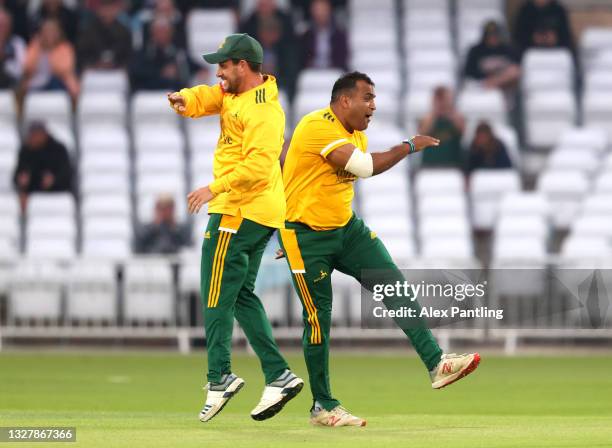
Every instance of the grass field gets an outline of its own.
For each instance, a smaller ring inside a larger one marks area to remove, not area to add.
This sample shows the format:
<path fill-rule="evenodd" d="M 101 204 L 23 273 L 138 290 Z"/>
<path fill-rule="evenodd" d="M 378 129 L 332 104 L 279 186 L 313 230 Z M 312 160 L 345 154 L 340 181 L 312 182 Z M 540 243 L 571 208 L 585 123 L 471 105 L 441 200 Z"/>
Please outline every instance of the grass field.
<path fill-rule="evenodd" d="M 73 426 L 77 428 L 77 444 L 67 446 L 107 447 L 292 447 L 296 446 L 357 447 L 514 447 L 612 447 L 612 359 L 608 357 L 541 357 L 519 358 L 485 357 L 476 373 L 442 391 L 433 391 L 417 358 L 395 355 L 359 355 L 335 354 L 332 359 L 333 385 L 335 393 L 352 412 L 368 419 L 367 428 L 315 428 L 308 425 L 309 393 L 306 389 L 275 418 L 261 424 L 250 419 L 249 412 L 259 398 L 263 385 L 256 358 L 245 355 L 235 355 L 234 370 L 246 380 L 246 386 L 211 423 L 202 424 L 196 418 L 204 396 L 202 389 L 205 361 L 203 355 L 183 356 L 171 354 L 90 354 L 0 353 L 0 426 Z M 293 369 L 304 376 L 306 367 L 298 353 L 289 357 Z"/>

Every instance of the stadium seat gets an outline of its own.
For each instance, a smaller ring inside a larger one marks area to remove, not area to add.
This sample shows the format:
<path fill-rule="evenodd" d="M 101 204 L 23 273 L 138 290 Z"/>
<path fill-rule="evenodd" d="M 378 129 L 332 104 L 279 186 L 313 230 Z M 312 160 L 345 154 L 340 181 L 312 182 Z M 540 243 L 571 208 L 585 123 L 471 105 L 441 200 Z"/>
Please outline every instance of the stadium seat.
<path fill-rule="evenodd" d="M 420 196 L 418 198 L 418 213 L 419 219 L 435 216 L 441 218 L 449 216 L 457 216 L 466 218 L 467 220 L 468 212 L 466 197 L 462 194 L 453 193 L 455 194 Z"/>
<path fill-rule="evenodd" d="M 83 238 L 88 240 L 103 239 L 123 239 L 127 241 L 131 241 L 133 232 L 131 221 L 128 217 L 116 217 L 91 217 L 83 219 Z"/>
<path fill-rule="evenodd" d="M 122 92 L 112 92 L 101 91 L 92 93 L 83 93 L 79 99 L 78 108 L 78 116 L 79 129 L 91 124 L 100 125 L 107 123 L 118 127 L 125 126 L 127 116 L 125 94 Z"/>
<path fill-rule="evenodd" d="M 184 174 L 184 160 L 182 152 L 168 152 L 142 152 L 137 154 L 135 167 L 137 176 L 154 174 L 158 173 L 173 174 L 181 178 Z"/>
<path fill-rule="evenodd" d="M 198 62 L 204 66 L 204 62 L 202 58 L 202 54 L 215 51 L 228 34 L 232 34 L 236 28 L 236 17 L 234 12 L 230 8 L 216 9 L 206 9 L 198 8 L 190 11 L 187 17 L 186 23 L 187 39 L 189 54 L 192 60 Z"/>
<path fill-rule="evenodd" d="M 0 129 L 0 194 L 14 191 L 13 180 L 14 171 L 17 165 L 18 155 L 18 149 L 19 141 L 13 129 Z"/>
<path fill-rule="evenodd" d="M 111 94 L 118 93 L 124 95 L 129 91 L 129 81 L 126 71 L 122 70 L 102 70 L 88 69 L 83 73 L 81 82 L 82 94 L 84 95 L 101 92 L 107 94 Z"/>
<path fill-rule="evenodd" d="M 337 69 L 304 69 L 299 75 L 297 82 L 297 90 L 307 93 L 316 91 L 317 92 L 323 92 L 329 96 L 331 92 L 331 88 L 336 80 L 342 75 L 342 71 Z"/>
<path fill-rule="evenodd" d="M 552 206 L 552 220 L 556 228 L 567 229 L 579 210 L 580 203 L 590 188 L 588 176 L 584 173 L 578 170 L 565 170 L 563 171 L 548 171 L 540 175 L 537 186 L 538 191 L 546 194 Z"/>
<path fill-rule="evenodd" d="M 571 261 L 575 263 L 579 260 L 583 263 L 587 261 L 593 263 L 605 260 L 612 261 L 612 248 L 609 242 L 609 238 L 601 235 L 590 236 L 571 233 L 562 245 L 561 254 L 562 260 L 566 265 Z"/>
<path fill-rule="evenodd" d="M 526 111 L 525 118 L 527 138 L 527 143 L 532 147 L 550 147 L 557 143 L 560 134 L 569 129 L 575 127 L 576 111 L 576 103 L 572 92 L 567 90 L 556 91 L 535 92 L 527 96 L 526 101 Z"/>
<path fill-rule="evenodd" d="M 115 126 L 106 124 L 100 125 L 90 123 L 80 128 L 80 148 L 81 154 L 89 153 L 106 154 L 119 152 L 127 155 L 129 147 L 129 141 L 127 132 L 124 126 Z"/>
<path fill-rule="evenodd" d="M 124 284 L 123 288 L 124 300 L 124 317 L 127 321 L 143 323 L 149 322 L 173 324 L 175 317 L 175 307 L 174 292 L 172 282 L 172 272 L 169 262 L 163 259 L 131 259 L 126 262 L 124 268 Z"/>
<path fill-rule="evenodd" d="M 612 67 L 607 68 L 588 71 L 585 75 L 585 82 L 584 80 L 585 91 L 590 92 L 599 92 L 603 91 L 606 92 L 612 91 Z"/>
<path fill-rule="evenodd" d="M 128 178 L 125 174 L 119 173 L 100 173 L 92 172 L 80 178 L 80 192 L 85 195 L 100 194 L 118 194 L 127 195 L 129 192 L 129 187 Z"/>
<path fill-rule="evenodd" d="M 128 155 L 124 152 L 114 152 L 110 151 L 106 153 L 92 152 L 84 152 L 81 157 L 80 162 L 81 172 L 81 176 L 87 176 L 93 173 L 99 174 L 106 173 L 113 173 L 128 176 L 130 169 Z"/>
<path fill-rule="evenodd" d="M 541 215 L 508 215 L 506 216 L 501 216 L 497 221 L 495 225 L 495 238 L 502 240 L 509 238 L 529 237 L 538 238 L 546 242 L 551 230 L 545 217 Z"/>
<path fill-rule="evenodd" d="M 0 92 L 0 128 L 10 128 L 15 129 L 16 124 L 17 120 L 15 97 L 13 91 L 8 89 L 2 89 Z"/>
<path fill-rule="evenodd" d="M 594 153 L 584 149 L 578 158 L 577 155 L 577 150 L 580 151 L 582 149 L 572 146 L 565 149 L 555 149 L 548 157 L 546 165 L 546 169 L 551 171 L 574 170 L 578 170 L 588 175 L 590 175 L 600 168 L 600 160 Z"/>
<path fill-rule="evenodd" d="M 456 169 L 423 169 L 418 172 L 416 177 L 415 188 L 416 194 L 419 199 L 429 195 L 454 194 L 463 194 L 464 190 L 464 181 L 462 173 Z"/>
<path fill-rule="evenodd" d="M 519 191 L 521 187 L 520 175 L 515 170 L 475 170 L 471 175 L 470 180 L 470 193 L 472 208 L 472 221 L 475 228 L 481 230 L 488 230 L 492 228 L 497 217 L 500 203 L 505 194 Z"/>
<path fill-rule="evenodd" d="M 64 215 L 52 215 L 48 216 L 42 215 L 27 216 L 26 235 L 27 239 L 32 238 L 36 240 L 47 238 L 63 238 L 75 240 L 77 233 L 76 223 L 73 215 L 68 214 Z"/>
<path fill-rule="evenodd" d="M 44 122 L 49 126 L 54 126 L 62 128 L 72 129 L 72 119 L 70 97 L 65 91 L 55 91 L 51 92 L 31 92 L 26 95 L 24 105 L 24 122 L 28 123 L 34 120 L 39 120 Z"/>
<path fill-rule="evenodd" d="M 607 193 L 597 193 L 589 195 L 583 202 L 580 209 L 582 216 L 600 216 L 605 217 L 612 216 L 612 191 Z"/>
<path fill-rule="evenodd" d="M 443 237 L 428 238 L 422 242 L 421 256 L 425 259 L 427 264 L 431 264 L 434 259 L 442 268 L 447 262 L 449 267 L 463 261 L 473 261 L 474 255 L 474 250 L 470 237 L 466 238 L 462 236 L 449 236 Z"/>
<path fill-rule="evenodd" d="M 574 68 L 572 56 L 569 50 L 565 49 L 530 49 L 526 51 L 522 64 L 523 71 L 522 88 L 524 92 L 540 92 L 550 90 L 556 91 L 561 90 L 570 90 L 573 84 Z"/>
<path fill-rule="evenodd" d="M 448 13 L 449 9 L 449 0 L 403 0 L 402 3 L 405 11 L 409 13 L 420 14 L 424 10 L 433 10 L 438 11 L 441 13 Z"/>
<path fill-rule="evenodd" d="M 128 258 L 131 253 L 131 242 L 123 238 L 102 238 L 93 240 L 85 239 L 83 241 L 82 256 L 95 259 L 103 259 L 115 261 L 122 261 Z"/>
<path fill-rule="evenodd" d="M 546 239 L 536 235 L 522 235 L 518 236 L 496 237 L 494 241 L 493 250 L 493 264 L 495 268 L 509 267 L 511 266 L 527 268 L 530 267 L 544 267 L 547 259 Z"/>
<path fill-rule="evenodd" d="M 12 271 L 9 286 L 8 316 L 11 323 L 18 319 L 33 319 L 37 320 L 48 319 L 58 322 L 61 320 L 61 300 L 65 275 L 61 269 L 52 263 L 29 260 L 20 260 Z"/>
<path fill-rule="evenodd" d="M 557 143 L 559 147 L 591 148 L 599 155 L 603 153 L 607 150 L 609 141 L 605 131 L 600 128 L 577 127 L 565 130 L 561 135 Z"/>
<path fill-rule="evenodd" d="M 612 29 L 608 27 L 588 26 L 582 33 L 580 43 L 582 58 L 586 61 L 586 65 L 588 68 L 601 52 L 608 50 L 612 47 Z"/>
<path fill-rule="evenodd" d="M 169 104 L 166 91 L 141 91 L 134 94 L 132 98 L 131 117 L 132 124 L 135 128 L 138 124 L 146 123 L 149 128 L 153 128 L 157 125 L 161 125 L 175 127 L 178 125 L 178 115 L 172 109 Z"/>
<path fill-rule="evenodd" d="M 462 90 L 457 99 L 457 107 L 465 116 L 467 122 L 476 122 L 484 120 L 491 124 L 498 123 L 506 123 L 507 119 L 506 104 L 501 91 L 497 90 L 469 89 Z"/>
<path fill-rule="evenodd" d="M 82 219 L 100 217 L 130 217 L 131 213 L 131 204 L 127 195 L 119 194 L 95 194 L 93 195 L 86 195 L 82 201 L 81 211 Z"/>
<path fill-rule="evenodd" d="M 503 217 L 510 216 L 542 216 L 548 219 L 551 209 L 547 196 L 539 192 L 515 192 L 506 194 L 502 199 L 499 211 L 499 215 Z"/>
<path fill-rule="evenodd" d="M 419 238 L 422 241 L 432 238 L 443 237 L 461 237 L 469 239 L 471 232 L 471 227 L 466 217 L 460 215 L 450 214 L 452 215 L 430 216 L 425 216 L 419 222 Z"/>
<path fill-rule="evenodd" d="M 144 122 L 135 128 L 134 137 L 134 146 L 136 153 L 155 152 L 166 154 L 171 152 L 183 154 L 184 150 L 184 140 L 183 135 L 180 131 L 179 127 L 175 124 L 161 124 L 153 127 L 150 123 Z"/>
<path fill-rule="evenodd" d="M 25 255 L 30 258 L 40 260 L 45 260 L 67 262 L 73 259 L 76 255 L 76 244 L 74 238 L 70 237 L 43 237 L 39 239 L 27 238 L 26 242 Z"/>
<path fill-rule="evenodd" d="M 69 270 L 68 275 L 66 302 L 66 315 L 69 320 L 86 321 L 106 321 L 112 323 L 117 322 L 117 281 L 114 265 L 109 261 L 105 262 L 99 259 L 76 259 Z"/>
<path fill-rule="evenodd" d="M 330 97 L 330 92 L 305 92 L 301 91 L 296 94 L 294 101 L 294 114 L 297 120 L 301 119 L 305 115 L 315 110 L 324 108 L 329 105 Z"/>
<path fill-rule="evenodd" d="M 70 193 L 35 193 L 30 195 L 27 208 L 28 217 L 33 219 L 37 217 L 47 218 L 53 216 L 66 217 L 75 215 L 75 201 L 74 196 Z"/>
<path fill-rule="evenodd" d="M 452 70 L 444 69 L 428 69 L 426 70 L 412 69 L 408 66 L 408 90 L 409 94 L 421 92 L 430 92 L 438 86 L 446 86 L 453 90 L 454 90 L 457 83 L 455 74 Z"/>
<path fill-rule="evenodd" d="M 587 216 L 583 215 L 576 218 L 571 224 L 571 234 L 576 236 L 587 237 L 603 237 L 608 239 L 608 241 L 612 242 L 612 215 L 602 216 Z"/>
<path fill-rule="evenodd" d="M 612 141 L 612 91 L 596 91 L 588 90 L 584 93 L 582 102 L 583 112 L 583 120 L 585 125 L 589 127 L 600 128 L 606 130 L 608 141 Z"/>

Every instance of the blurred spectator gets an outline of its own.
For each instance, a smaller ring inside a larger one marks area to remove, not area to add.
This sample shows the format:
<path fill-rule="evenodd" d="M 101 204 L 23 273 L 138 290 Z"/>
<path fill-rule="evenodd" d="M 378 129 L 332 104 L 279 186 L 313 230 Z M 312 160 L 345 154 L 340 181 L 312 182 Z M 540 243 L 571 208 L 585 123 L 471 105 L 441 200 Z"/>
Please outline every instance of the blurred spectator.
<path fill-rule="evenodd" d="M 156 201 L 155 208 L 154 221 L 141 227 L 137 233 L 135 244 L 136 253 L 174 254 L 178 252 L 181 247 L 189 245 L 190 241 L 189 230 L 187 226 L 177 224 L 175 220 L 175 206 L 174 199 L 170 196 L 162 195 Z"/>
<path fill-rule="evenodd" d="M 419 133 L 432 136 L 441 140 L 441 144 L 433 150 L 422 152 L 422 165 L 425 167 L 454 167 L 459 168 L 463 167 L 463 158 L 461 140 L 465 126 L 465 119 L 455 107 L 454 102 L 453 94 L 449 88 L 443 86 L 439 86 L 434 90 L 432 104 L 432 111 L 425 116 L 422 120 L 419 127 Z"/>
<path fill-rule="evenodd" d="M 512 168 L 512 164 L 504 144 L 495 136 L 491 127 L 487 122 L 480 122 L 477 127 L 475 133 L 472 143 L 470 147 L 467 165 L 467 170 L 468 174 L 477 169 L 505 169 Z"/>
<path fill-rule="evenodd" d="M 99 0 L 99 6 L 94 10 L 95 15 L 83 23 L 78 35 L 78 42 L 77 49 L 79 66 L 81 70 L 90 69 L 115 69 L 127 67 L 131 53 L 131 31 L 119 21 L 118 17 L 123 7 L 121 0 Z"/>
<path fill-rule="evenodd" d="M 136 53 L 132 61 L 130 71 L 133 90 L 145 89 L 177 91 L 189 81 L 189 65 L 185 50 L 177 47 L 173 41 L 173 29 L 171 23 L 164 18 L 156 18 L 151 25 L 151 37 L 143 49 Z"/>
<path fill-rule="evenodd" d="M 51 136 L 42 122 L 35 121 L 30 124 L 19 152 L 17 165 L 14 175 L 14 183 L 20 198 L 22 210 L 26 209 L 28 194 L 32 192 L 53 192 L 70 191 L 73 177 L 69 156 L 65 147 Z"/>
<path fill-rule="evenodd" d="M 556 36 L 556 46 L 567 48 L 573 51 L 573 42 L 567 12 L 564 6 L 558 0 L 526 0 L 518 12 L 514 27 L 514 38 L 517 46 L 521 53 L 530 48 L 539 45 L 535 42 L 544 29 L 551 35 L 547 38 L 550 39 L 552 35 Z"/>
<path fill-rule="evenodd" d="M 186 27 L 183 15 L 179 9 L 175 6 L 175 1 L 171 0 L 157 0 L 152 2 L 147 2 L 150 4 L 148 8 L 143 8 L 138 14 L 138 20 L 139 26 L 135 36 L 136 48 L 145 47 L 151 38 L 151 28 L 152 24 L 156 19 L 163 18 L 169 22 L 173 30 L 173 42 L 176 47 L 186 49 L 186 38 L 185 31 Z"/>
<path fill-rule="evenodd" d="M 311 5 L 317 0 L 291 0 L 291 11 L 296 12 L 300 20 L 310 21 L 312 17 L 312 12 Z M 341 14 L 346 12 L 347 0 L 330 0 L 332 11 L 336 12 L 340 10 Z"/>
<path fill-rule="evenodd" d="M 14 87 L 22 76 L 26 49 L 26 45 L 22 38 L 16 35 L 12 34 L 12 18 L 6 10 L 0 9 L 0 89 L 5 89 Z"/>
<path fill-rule="evenodd" d="M 27 0 L 0 0 L 0 9 L 6 10 L 12 18 L 12 28 L 14 33 L 26 41 L 29 40 L 29 34 L 27 12 Z"/>
<path fill-rule="evenodd" d="M 51 90 L 64 89 L 68 91 L 74 100 L 78 96 L 80 88 L 75 69 L 75 58 L 73 46 L 64 38 L 58 22 L 53 19 L 45 19 L 37 35 L 33 37 L 27 49 L 22 84 L 22 93 L 31 90 Z"/>
<path fill-rule="evenodd" d="M 491 21 L 485 24 L 481 41 L 470 49 L 467 58 L 465 73 L 466 77 L 479 81 L 487 88 L 493 88 L 510 89 L 516 87 L 520 76 L 519 57 L 505 40 L 499 24 L 493 21 Z"/>
<path fill-rule="evenodd" d="M 65 6 L 64 5 L 62 0 L 42 0 L 42 3 L 35 13 L 31 20 L 30 34 L 34 34 L 46 19 L 54 19 L 58 22 L 65 37 L 74 45 L 76 38 L 78 15 L 74 10 Z"/>
<path fill-rule="evenodd" d="M 258 0 L 255 11 L 240 27 L 240 32 L 247 33 L 256 38 L 262 45 L 264 52 L 263 72 L 274 75 L 277 79 L 279 87 L 287 92 L 291 99 L 295 89 L 295 82 L 299 68 L 298 55 L 296 51 L 296 39 L 293 32 L 293 27 L 290 17 L 278 8 L 275 0 Z"/>
<path fill-rule="evenodd" d="M 311 14 L 311 19 L 309 27 L 302 37 L 302 66 L 305 68 L 338 68 L 346 71 L 348 68 L 348 44 L 347 35 L 344 30 L 337 26 L 333 18 L 331 5 L 329 0 L 314 0 L 311 4 L 310 10 Z"/>

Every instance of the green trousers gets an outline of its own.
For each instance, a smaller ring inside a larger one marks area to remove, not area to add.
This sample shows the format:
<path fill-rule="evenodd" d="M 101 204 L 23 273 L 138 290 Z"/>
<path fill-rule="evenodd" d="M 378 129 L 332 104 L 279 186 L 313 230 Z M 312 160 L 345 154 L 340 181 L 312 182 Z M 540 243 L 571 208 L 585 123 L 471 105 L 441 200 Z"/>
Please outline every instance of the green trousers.
<path fill-rule="evenodd" d="M 280 353 L 272 334 L 272 330 L 261 302 L 254 292 L 256 277 L 264 250 L 275 229 L 263 226 L 247 219 L 217 214 L 211 214 L 206 231 L 202 249 L 201 272 L 201 292 L 208 358 L 208 382 L 220 382 L 223 375 L 231 372 L 231 355 L 233 324 L 235 317 L 260 361 L 266 383 L 271 383 L 281 375 L 289 366 Z"/>
<path fill-rule="evenodd" d="M 300 223 L 286 223 L 286 229 L 280 231 L 280 241 L 291 270 L 293 283 L 303 306 L 304 331 L 303 336 L 303 346 L 313 399 L 319 402 L 325 409 L 330 410 L 341 403 L 332 396 L 329 375 L 329 347 L 332 306 L 332 292 L 331 273 L 336 269 L 353 277 L 369 290 L 373 287 L 370 280 L 362 279 L 362 270 L 383 270 L 387 282 L 404 281 L 404 277 L 391 258 L 384 245 L 360 218 L 354 216 L 344 227 L 326 231 L 315 231 Z M 421 326 L 411 328 L 401 326 L 428 370 L 433 369 L 441 359 L 442 351 L 428 328 Z M 413 302 L 412 306 L 419 307 L 418 303 Z M 389 304 L 383 302 L 389 309 Z"/>

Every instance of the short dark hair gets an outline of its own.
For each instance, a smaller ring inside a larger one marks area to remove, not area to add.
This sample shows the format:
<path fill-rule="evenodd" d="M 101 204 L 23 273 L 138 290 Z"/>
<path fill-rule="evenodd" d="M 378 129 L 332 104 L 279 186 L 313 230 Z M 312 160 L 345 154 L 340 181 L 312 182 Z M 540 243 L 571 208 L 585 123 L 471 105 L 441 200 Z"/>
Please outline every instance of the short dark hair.
<path fill-rule="evenodd" d="M 251 70 L 252 71 L 256 73 L 261 73 L 262 69 L 262 64 L 248 61 L 245 60 Z M 234 65 L 239 63 L 241 59 L 231 59 Z"/>
<path fill-rule="evenodd" d="M 331 95 L 331 101 L 332 103 L 338 100 L 340 96 L 347 93 L 355 88 L 358 81 L 363 81 L 372 86 L 376 84 L 365 74 L 357 71 L 353 71 L 345 74 L 340 77 L 334 84 Z"/>

